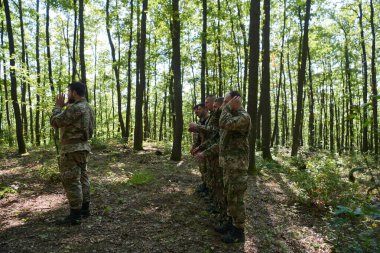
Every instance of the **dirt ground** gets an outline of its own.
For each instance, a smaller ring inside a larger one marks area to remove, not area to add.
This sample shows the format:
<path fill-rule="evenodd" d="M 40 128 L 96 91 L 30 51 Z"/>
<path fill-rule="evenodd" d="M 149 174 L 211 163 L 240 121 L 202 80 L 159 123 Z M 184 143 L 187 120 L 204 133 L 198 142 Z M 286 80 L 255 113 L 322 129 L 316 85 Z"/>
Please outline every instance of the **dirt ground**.
<path fill-rule="evenodd" d="M 54 149 L 34 151 L 22 157 L 9 153 L 1 156 L 0 173 L 0 183 L 13 189 L 0 200 L 0 252 L 195 252 L 199 253 L 224 252 L 332 252 L 333 248 L 324 235 L 325 222 L 318 213 L 314 213 L 295 202 L 288 185 L 280 173 L 266 174 L 257 178 L 249 177 L 246 204 L 247 209 L 246 240 L 244 244 L 227 245 L 221 242 L 220 235 L 213 230 L 214 217 L 207 212 L 208 207 L 204 199 L 195 193 L 195 188 L 201 182 L 196 162 L 187 155 L 181 163 L 169 161 L 169 153 L 158 154 L 154 146 L 138 153 L 119 145 L 99 150 L 94 150 L 89 163 L 89 168 L 92 185 L 92 216 L 84 220 L 80 226 L 64 227 L 55 225 L 54 220 L 67 214 L 67 202 L 61 186 L 57 181 L 56 173 L 49 172 L 56 164 Z M 133 181 L 134 177 L 141 180 Z"/>

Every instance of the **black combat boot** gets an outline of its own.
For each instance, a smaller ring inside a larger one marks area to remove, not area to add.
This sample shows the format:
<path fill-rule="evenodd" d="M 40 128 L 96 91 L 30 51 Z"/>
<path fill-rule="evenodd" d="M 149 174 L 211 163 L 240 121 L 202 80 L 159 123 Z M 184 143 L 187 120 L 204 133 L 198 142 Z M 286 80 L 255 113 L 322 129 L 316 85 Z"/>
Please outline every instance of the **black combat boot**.
<path fill-rule="evenodd" d="M 238 228 L 232 225 L 232 228 L 228 230 L 228 232 L 224 235 L 222 236 L 221 240 L 226 243 L 237 243 L 244 242 L 245 240 L 245 238 L 244 229 L 240 228 Z"/>
<path fill-rule="evenodd" d="M 224 219 L 219 222 L 220 223 L 216 225 L 214 229 L 217 232 L 223 234 L 227 232 L 232 229 L 233 225 L 232 223 L 232 219 L 229 217 L 226 219 Z"/>
<path fill-rule="evenodd" d="M 208 189 L 205 183 L 200 184 L 197 188 L 196 191 L 196 192 L 202 194 L 200 193 L 204 193 L 208 192 Z"/>
<path fill-rule="evenodd" d="M 70 209 L 70 214 L 63 219 L 57 221 L 56 224 L 59 225 L 80 225 L 81 223 L 81 209 Z"/>
<path fill-rule="evenodd" d="M 81 214 L 82 218 L 88 218 L 90 215 L 90 210 L 89 205 L 90 207 L 90 202 L 83 202 L 81 210 Z"/>

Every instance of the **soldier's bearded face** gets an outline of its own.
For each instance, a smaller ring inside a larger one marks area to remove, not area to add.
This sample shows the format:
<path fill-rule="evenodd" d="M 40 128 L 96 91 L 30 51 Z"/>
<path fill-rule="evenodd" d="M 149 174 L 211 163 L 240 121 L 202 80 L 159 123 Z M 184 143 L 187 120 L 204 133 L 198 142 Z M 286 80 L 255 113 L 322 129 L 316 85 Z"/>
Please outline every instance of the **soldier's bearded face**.
<path fill-rule="evenodd" d="M 74 93 L 70 90 L 68 90 L 68 103 L 72 104 L 73 103 L 75 102 L 75 99 L 72 93 Z"/>

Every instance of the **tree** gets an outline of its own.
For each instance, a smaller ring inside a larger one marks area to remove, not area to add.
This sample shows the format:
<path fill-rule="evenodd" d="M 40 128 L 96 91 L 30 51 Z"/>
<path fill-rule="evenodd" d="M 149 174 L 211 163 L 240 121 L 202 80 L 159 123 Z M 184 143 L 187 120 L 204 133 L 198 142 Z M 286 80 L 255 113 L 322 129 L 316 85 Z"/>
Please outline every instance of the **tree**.
<path fill-rule="evenodd" d="M 11 19 L 11 14 L 9 6 L 8 0 L 3 0 L 6 18 L 8 37 L 9 48 L 10 62 L 11 88 L 11 95 L 14 112 L 16 123 L 16 132 L 18 147 L 18 154 L 22 154 L 26 153 L 26 148 L 23 133 L 23 129 L 19 105 L 17 95 L 17 83 L 15 69 L 15 51 L 13 33 Z"/>
<path fill-rule="evenodd" d="M 249 38 L 249 76 L 248 99 L 248 112 L 251 117 L 251 128 L 249 136 L 249 144 L 250 148 L 249 159 L 249 173 L 257 173 L 256 169 L 255 160 L 256 141 L 257 111 L 258 88 L 259 80 L 259 73 L 260 45 L 260 4 L 260 0 L 251 0 L 250 15 Z"/>
<path fill-rule="evenodd" d="M 263 36 L 262 41 L 263 53 L 262 72 L 261 93 L 261 97 L 260 101 L 262 110 L 262 144 L 263 158 L 268 160 L 272 159 L 270 151 L 271 133 L 271 119 L 270 96 L 270 0 L 264 0 L 264 17 Z"/>
<path fill-rule="evenodd" d="M 85 96 L 88 101 L 88 90 L 86 78 L 86 74 L 85 57 L 85 47 L 84 42 L 85 38 L 84 27 L 84 0 L 79 0 L 79 16 L 80 36 L 79 47 L 80 51 L 79 50 L 80 57 L 81 75 L 81 79 L 82 83 L 86 86 L 86 91 Z"/>
<path fill-rule="evenodd" d="M 136 92 L 135 115 L 135 120 L 134 143 L 134 150 L 143 150 L 143 126 L 142 121 L 143 123 L 142 113 L 143 99 L 146 82 L 145 67 L 146 40 L 146 25 L 148 5 L 148 0 L 143 0 L 143 7 L 141 21 L 141 34 L 140 43 L 138 49 L 138 53 L 139 71 L 140 79 L 138 84 L 136 84 Z"/>
<path fill-rule="evenodd" d="M 172 45 L 173 49 L 172 60 L 174 84 L 174 106 L 175 118 L 173 136 L 173 144 L 171 156 L 171 160 L 177 161 L 181 160 L 181 154 L 183 126 L 182 101 L 182 95 L 181 72 L 181 65 L 180 42 L 180 27 L 179 4 L 179 0 L 172 0 L 172 6 L 173 10 L 172 15 L 172 32 L 171 30 L 172 38 Z"/>
<path fill-rule="evenodd" d="M 301 59 L 301 63 L 300 67 L 298 71 L 297 100 L 297 107 L 295 123 L 293 133 L 293 141 L 291 155 L 296 156 L 298 152 L 300 138 L 301 128 L 301 122 L 303 103 L 303 88 L 305 80 L 306 68 L 307 55 L 308 49 L 308 44 L 309 22 L 310 16 L 311 0 L 306 0 L 306 8 L 305 21 L 303 38 L 302 47 Z"/>

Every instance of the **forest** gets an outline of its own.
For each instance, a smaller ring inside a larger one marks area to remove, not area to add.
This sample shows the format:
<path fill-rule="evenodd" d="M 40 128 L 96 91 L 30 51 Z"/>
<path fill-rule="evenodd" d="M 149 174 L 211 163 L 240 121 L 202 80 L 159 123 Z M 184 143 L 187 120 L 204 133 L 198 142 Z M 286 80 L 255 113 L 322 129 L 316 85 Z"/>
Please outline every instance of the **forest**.
<path fill-rule="evenodd" d="M 218 0 L 212 1 L 146 0 L 0 0 L 0 7 L 0 225 L 0 252 L 7 252 L 105 252 L 380 252 L 380 198 L 378 84 L 380 2 L 371 0 L 280 0 Z M 245 197 L 247 213 L 245 244 L 224 245 L 211 229 L 212 214 L 207 211 L 207 203 L 193 191 L 200 180 L 198 162 L 189 153 L 194 138 L 187 130 L 190 122 L 198 122 L 192 106 L 204 102 L 208 94 L 222 97 L 232 89 L 240 92 L 243 106 L 250 115 L 248 186 Z M 95 125 L 89 167 L 94 214 L 79 229 L 55 227 L 51 223 L 54 217 L 65 212 L 66 199 L 60 183 L 57 158 L 60 148 L 58 131 L 51 127 L 49 120 L 58 94 L 67 92 L 67 85 L 74 81 L 81 81 L 87 88 L 85 96 L 94 111 Z"/>

